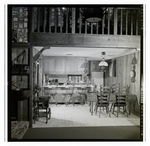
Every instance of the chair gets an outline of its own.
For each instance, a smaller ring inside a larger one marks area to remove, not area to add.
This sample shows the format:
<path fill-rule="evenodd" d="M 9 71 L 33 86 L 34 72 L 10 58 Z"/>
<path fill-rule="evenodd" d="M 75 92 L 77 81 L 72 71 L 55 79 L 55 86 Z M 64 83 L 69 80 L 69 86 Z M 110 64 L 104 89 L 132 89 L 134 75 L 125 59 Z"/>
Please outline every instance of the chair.
<path fill-rule="evenodd" d="M 97 96 L 97 100 L 95 110 L 96 115 L 97 114 L 97 110 L 99 106 L 99 118 L 101 115 L 101 107 L 103 107 L 103 111 L 105 107 L 106 111 L 106 113 L 109 114 L 109 118 L 110 117 L 109 110 L 109 94 L 105 94 L 104 96 L 104 94 L 100 96 Z"/>
<path fill-rule="evenodd" d="M 116 101 L 113 105 L 113 113 L 114 115 L 114 110 L 116 106 L 117 108 L 117 118 L 120 111 L 121 107 L 123 108 L 123 113 L 127 112 L 125 113 L 127 113 L 127 117 L 128 117 L 128 113 L 126 109 L 127 104 L 126 99 L 127 101 L 127 95 L 116 95 Z"/>
<path fill-rule="evenodd" d="M 48 119 L 52 118 L 51 117 L 51 108 L 49 106 L 49 101 L 50 97 L 46 96 L 40 96 L 37 100 L 33 100 L 34 106 L 34 120 L 35 120 L 40 117 L 46 117 L 46 123 L 47 125 Z"/>
<path fill-rule="evenodd" d="M 55 96 L 57 93 L 56 87 L 51 87 L 53 88 L 49 88 L 49 93 L 51 98 L 52 96 L 51 101 L 52 99 L 56 102 L 55 103 L 57 107 L 57 101 L 55 97 Z"/>
<path fill-rule="evenodd" d="M 66 96 L 69 96 L 70 98 L 68 102 L 66 102 L 66 107 L 68 104 L 69 103 L 72 101 L 74 106 L 74 99 L 73 94 L 74 88 L 75 87 L 71 86 L 67 88 L 66 89 Z"/>
<path fill-rule="evenodd" d="M 120 93 L 120 84 L 115 84 L 111 85 L 111 93 L 119 95 Z"/>
<path fill-rule="evenodd" d="M 87 86 L 82 86 L 81 88 L 81 92 L 77 92 L 80 94 L 80 104 L 83 105 L 84 103 L 85 101 L 86 103 L 87 98 L 87 94 L 86 96 L 87 90 Z"/>
<path fill-rule="evenodd" d="M 101 85 L 100 88 L 100 93 L 101 95 L 106 94 L 110 94 L 110 87 Z"/>

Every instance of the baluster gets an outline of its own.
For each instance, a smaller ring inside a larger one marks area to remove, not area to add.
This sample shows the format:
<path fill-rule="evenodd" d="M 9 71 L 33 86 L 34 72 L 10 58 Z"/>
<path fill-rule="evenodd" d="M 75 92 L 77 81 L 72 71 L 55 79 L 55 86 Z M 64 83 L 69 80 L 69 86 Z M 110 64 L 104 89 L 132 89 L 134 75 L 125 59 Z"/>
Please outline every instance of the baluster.
<path fill-rule="evenodd" d="M 55 29 L 55 34 L 57 31 L 57 21 L 58 17 L 57 13 L 57 9 L 56 7 L 54 11 L 56 12 L 54 12 L 55 16 L 54 18 L 55 26 L 54 25 Z"/>
<path fill-rule="evenodd" d="M 43 27 L 43 32 L 45 32 L 46 28 L 46 7 L 44 7 L 44 19 L 43 24 L 44 22 Z"/>
<path fill-rule="evenodd" d="M 87 22 L 85 20 L 85 34 L 87 34 Z"/>
<path fill-rule="evenodd" d="M 108 36 L 110 33 L 110 12 L 108 8 Z"/>
<path fill-rule="evenodd" d="M 130 11 L 131 23 L 131 35 L 133 35 L 133 11 Z"/>
<path fill-rule="evenodd" d="M 34 12 L 35 8 L 33 8 L 32 10 L 31 8 L 32 14 L 32 25 L 31 32 L 34 32 L 35 28 L 35 21 L 33 20 L 35 20 L 34 16 L 35 18 L 35 13 Z M 37 13 L 36 12 L 36 14 L 37 14 Z"/>
<path fill-rule="evenodd" d="M 81 26 L 82 28 L 81 21 L 81 12 L 80 14 L 81 9 L 79 12 L 79 34 L 81 34 Z"/>
<path fill-rule="evenodd" d="M 76 10 L 75 8 L 72 8 L 72 34 L 76 33 L 75 32 L 75 22 L 76 18 L 75 14 Z"/>
<path fill-rule="evenodd" d="M 52 18 L 51 8 L 49 8 L 49 33 L 51 33 L 51 16 Z"/>
<path fill-rule="evenodd" d="M 67 7 L 66 19 L 66 33 L 68 33 L 68 9 Z"/>
<path fill-rule="evenodd" d="M 128 10 L 126 10 L 126 35 L 128 35 Z"/>
<path fill-rule="evenodd" d="M 93 34 L 93 23 L 91 23 L 91 34 Z"/>
<path fill-rule="evenodd" d="M 63 24 L 62 20 L 63 22 L 62 18 L 63 14 L 61 7 L 60 10 L 60 18 L 61 16 L 60 25 L 60 33 L 62 33 L 62 22 Z"/>
<path fill-rule="evenodd" d="M 118 35 L 117 34 L 118 23 L 116 22 L 118 22 L 117 13 L 118 12 L 116 8 L 114 10 L 114 35 Z"/>
<path fill-rule="evenodd" d="M 105 16 L 103 16 L 102 23 L 102 34 L 104 34 L 104 20 Z"/>
<path fill-rule="evenodd" d="M 138 35 L 138 9 L 136 12 L 136 35 Z"/>
<path fill-rule="evenodd" d="M 96 34 L 98 34 L 98 23 L 96 23 Z"/>
<path fill-rule="evenodd" d="M 120 19 L 121 23 L 120 26 L 121 24 L 120 31 L 120 35 L 122 35 L 122 8 L 121 11 L 121 21 Z"/>
<path fill-rule="evenodd" d="M 40 32 L 40 9 L 42 8 L 38 7 L 38 20 L 37 18 L 38 22 L 37 32 Z"/>

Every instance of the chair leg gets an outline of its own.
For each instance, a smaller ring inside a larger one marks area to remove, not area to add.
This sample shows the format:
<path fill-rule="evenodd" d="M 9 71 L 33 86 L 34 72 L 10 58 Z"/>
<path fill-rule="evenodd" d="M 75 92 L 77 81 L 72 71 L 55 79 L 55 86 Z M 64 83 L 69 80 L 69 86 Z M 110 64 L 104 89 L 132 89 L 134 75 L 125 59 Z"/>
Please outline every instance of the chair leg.
<path fill-rule="evenodd" d="M 101 107 L 99 107 L 99 117 L 101 117 Z"/>
<path fill-rule="evenodd" d="M 118 118 L 119 111 L 119 107 L 117 107 L 117 116 Z"/>

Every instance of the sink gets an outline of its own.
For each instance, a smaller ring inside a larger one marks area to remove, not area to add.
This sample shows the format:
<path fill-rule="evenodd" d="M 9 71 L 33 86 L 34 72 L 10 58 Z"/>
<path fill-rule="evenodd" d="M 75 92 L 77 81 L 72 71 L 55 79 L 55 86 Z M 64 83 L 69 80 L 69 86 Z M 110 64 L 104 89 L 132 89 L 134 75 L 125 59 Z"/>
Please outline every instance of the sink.
<path fill-rule="evenodd" d="M 30 95 L 30 90 L 16 89 L 15 90 L 11 90 L 11 98 L 15 100 L 19 100 L 20 101 L 28 99 Z"/>

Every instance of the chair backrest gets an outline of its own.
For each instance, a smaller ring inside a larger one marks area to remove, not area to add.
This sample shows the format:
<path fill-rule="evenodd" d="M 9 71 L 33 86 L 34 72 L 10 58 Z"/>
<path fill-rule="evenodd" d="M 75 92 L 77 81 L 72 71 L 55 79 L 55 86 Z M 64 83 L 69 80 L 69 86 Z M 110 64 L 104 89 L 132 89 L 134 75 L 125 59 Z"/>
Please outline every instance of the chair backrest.
<path fill-rule="evenodd" d="M 111 92 L 115 94 L 118 94 L 119 96 L 120 92 L 120 84 L 115 84 L 111 85 Z"/>
<path fill-rule="evenodd" d="M 128 95 L 129 94 L 130 86 L 124 86 L 122 90 L 121 95 Z"/>
<path fill-rule="evenodd" d="M 106 95 L 97 96 L 97 103 L 100 104 L 105 104 L 109 103 L 109 94 L 104 94 Z"/>
<path fill-rule="evenodd" d="M 121 105 L 125 105 L 126 104 L 127 96 L 125 95 L 116 95 L 116 104 Z"/>
<path fill-rule="evenodd" d="M 106 94 L 110 94 L 110 87 L 101 85 L 100 87 L 100 91 L 101 95 Z"/>

